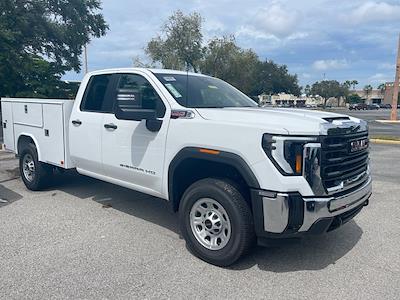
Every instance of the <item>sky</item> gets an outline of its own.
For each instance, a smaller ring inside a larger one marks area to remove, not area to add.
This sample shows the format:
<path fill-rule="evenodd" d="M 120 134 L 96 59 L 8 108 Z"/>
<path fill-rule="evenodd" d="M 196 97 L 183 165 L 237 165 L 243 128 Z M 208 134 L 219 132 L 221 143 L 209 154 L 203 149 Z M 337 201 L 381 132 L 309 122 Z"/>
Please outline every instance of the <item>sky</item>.
<path fill-rule="evenodd" d="M 214 37 L 220 37 L 224 35 L 234 35 L 239 46 L 246 49 L 251 48 L 259 55 L 260 59 L 271 59 L 277 63 L 287 65 L 290 73 L 298 74 L 299 83 L 304 86 L 323 79 L 343 81 L 348 80 L 359 80 L 359 89 L 368 83 L 375 87 L 386 81 L 393 81 L 394 77 L 398 38 L 400 31 L 400 0 L 374 1 L 344 0 L 283 0 L 279 1 L 255 0 L 230 1 L 226 0 L 177 0 L 173 1 L 159 0 L 103 0 L 102 4 L 104 17 L 110 28 L 105 37 L 92 40 L 88 47 L 88 61 L 89 71 L 106 68 L 131 67 L 136 56 L 146 61 L 144 49 L 148 41 L 159 33 L 162 25 L 174 11 L 179 9 L 186 13 L 199 12 L 204 19 L 202 31 L 205 42 Z M 84 74 L 66 73 L 64 79 L 81 80 Z"/>

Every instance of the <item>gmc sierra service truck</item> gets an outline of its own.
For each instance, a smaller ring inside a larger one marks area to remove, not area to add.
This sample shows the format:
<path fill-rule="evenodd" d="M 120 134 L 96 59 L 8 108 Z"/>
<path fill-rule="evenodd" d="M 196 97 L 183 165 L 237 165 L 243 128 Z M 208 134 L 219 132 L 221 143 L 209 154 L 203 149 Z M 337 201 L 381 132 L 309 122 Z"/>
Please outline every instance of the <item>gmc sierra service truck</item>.
<path fill-rule="evenodd" d="M 335 229 L 352 218 L 368 203 L 371 193 L 371 179 L 369 169 L 368 130 L 366 122 L 346 115 L 296 109 L 267 109 L 259 107 L 243 93 L 221 80 L 203 75 L 170 70 L 129 68 L 97 71 L 86 75 L 74 100 L 24 99 L 2 98 L 2 107 L 5 148 L 19 155 L 21 178 L 29 190 L 39 190 L 47 183 L 49 174 L 56 168 L 75 169 L 82 174 L 168 200 L 171 208 L 179 213 L 180 229 L 190 250 L 200 258 L 215 265 L 226 266 L 236 261 L 256 241 L 264 245 L 272 238 L 285 238 L 324 233 Z"/>

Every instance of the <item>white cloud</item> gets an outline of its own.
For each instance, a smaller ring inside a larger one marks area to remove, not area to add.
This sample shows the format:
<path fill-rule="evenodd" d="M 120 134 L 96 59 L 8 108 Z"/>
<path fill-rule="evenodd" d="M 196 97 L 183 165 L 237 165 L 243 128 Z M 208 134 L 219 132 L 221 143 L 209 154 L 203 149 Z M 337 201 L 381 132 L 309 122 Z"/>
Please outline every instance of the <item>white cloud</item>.
<path fill-rule="evenodd" d="M 266 34 L 270 34 L 275 36 L 279 38 L 284 38 L 289 36 L 295 32 L 298 26 L 301 19 L 301 14 L 297 10 L 284 8 L 278 4 L 272 4 L 271 6 L 262 9 L 256 14 L 254 22 L 254 27 L 258 30 Z"/>
<path fill-rule="evenodd" d="M 366 23 L 376 21 L 390 21 L 398 19 L 400 15 L 400 5 L 394 5 L 384 2 L 380 2 L 368 1 L 355 9 L 349 14 L 345 16 L 343 14 L 342 18 L 346 18 L 350 23 L 358 24 L 362 23 Z"/>
<path fill-rule="evenodd" d="M 314 69 L 321 71 L 335 69 L 342 69 L 347 67 L 348 65 L 347 61 L 344 59 L 339 60 L 337 59 L 330 59 L 328 60 L 316 60 L 312 65 Z"/>
<path fill-rule="evenodd" d="M 382 73 L 376 73 L 368 78 L 369 81 L 373 83 L 384 83 L 389 81 L 393 81 L 393 78 L 389 78 L 391 77 L 386 74 Z"/>
<path fill-rule="evenodd" d="M 278 38 L 272 34 L 267 33 L 259 30 L 252 26 L 242 26 L 236 31 L 235 35 L 239 37 L 242 36 L 246 36 L 257 39 L 265 39 L 274 40 L 278 41 Z"/>
<path fill-rule="evenodd" d="M 378 69 L 389 69 L 393 70 L 394 73 L 395 68 L 395 64 L 393 63 L 381 63 L 377 65 Z"/>

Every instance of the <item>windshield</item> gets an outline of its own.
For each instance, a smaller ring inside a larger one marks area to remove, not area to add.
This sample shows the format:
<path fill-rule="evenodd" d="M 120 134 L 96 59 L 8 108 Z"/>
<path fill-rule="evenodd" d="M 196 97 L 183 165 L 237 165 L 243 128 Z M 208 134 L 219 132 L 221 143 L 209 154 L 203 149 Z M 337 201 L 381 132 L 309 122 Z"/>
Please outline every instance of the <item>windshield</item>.
<path fill-rule="evenodd" d="M 181 74 L 165 74 L 159 73 L 154 75 L 156 76 L 180 105 L 191 108 L 212 108 L 235 107 L 253 107 L 258 105 L 254 101 L 227 83 L 219 79 L 210 77 Z"/>

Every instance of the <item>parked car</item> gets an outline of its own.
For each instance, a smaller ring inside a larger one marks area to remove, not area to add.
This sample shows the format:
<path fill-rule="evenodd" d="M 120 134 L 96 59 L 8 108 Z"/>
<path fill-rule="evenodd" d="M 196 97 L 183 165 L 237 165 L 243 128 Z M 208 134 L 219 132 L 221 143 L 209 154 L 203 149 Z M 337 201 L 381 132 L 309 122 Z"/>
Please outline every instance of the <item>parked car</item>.
<path fill-rule="evenodd" d="M 378 104 L 368 104 L 367 107 L 368 110 L 379 110 L 379 108 L 380 108 Z"/>
<path fill-rule="evenodd" d="M 381 104 L 378 106 L 382 109 L 391 109 L 392 108 L 391 104 Z"/>
<path fill-rule="evenodd" d="M 363 103 L 355 103 L 357 104 L 353 104 L 349 106 L 349 109 L 352 110 L 366 110 L 368 108 L 367 104 Z"/>
<path fill-rule="evenodd" d="M 272 238 L 300 237 L 309 234 L 321 234 L 333 230 L 352 219 L 368 204 L 372 189 L 369 170 L 368 127 L 365 121 L 340 114 L 292 109 L 261 108 L 248 97 L 227 83 L 205 75 L 169 70 L 159 70 L 140 68 L 95 71 L 85 75 L 75 100 L 2 98 L 2 110 L 5 147 L 19 156 L 19 167 L 22 180 L 29 190 L 40 190 L 48 183 L 54 169 L 76 169 L 79 173 L 167 200 L 171 209 L 178 213 L 181 233 L 190 251 L 207 262 L 220 266 L 228 266 L 241 257 L 256 241 L 261 245 L 267 245 Z M 339 234 L 337 238 L 348 238 Z"/>

